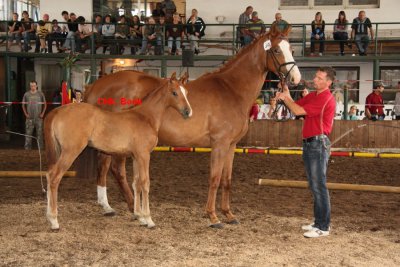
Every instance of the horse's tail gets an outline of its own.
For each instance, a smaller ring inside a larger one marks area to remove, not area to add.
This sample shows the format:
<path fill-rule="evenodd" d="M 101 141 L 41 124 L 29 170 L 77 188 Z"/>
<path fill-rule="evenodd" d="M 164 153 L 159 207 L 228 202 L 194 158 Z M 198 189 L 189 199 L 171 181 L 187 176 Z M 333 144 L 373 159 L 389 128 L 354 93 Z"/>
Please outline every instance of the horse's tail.
<path fill-rule="evenodd" d="M 59 157 L 60 153 L 60 148 L 59 144 L 55 135 L 54 122 L 54 116 L 55 112 L 54 111 L 47 115 L 44 122 L 44 134 L 45 142 L 46 146 L 45 146 L 48 165 L 49 168 L 56 163 Z"/>

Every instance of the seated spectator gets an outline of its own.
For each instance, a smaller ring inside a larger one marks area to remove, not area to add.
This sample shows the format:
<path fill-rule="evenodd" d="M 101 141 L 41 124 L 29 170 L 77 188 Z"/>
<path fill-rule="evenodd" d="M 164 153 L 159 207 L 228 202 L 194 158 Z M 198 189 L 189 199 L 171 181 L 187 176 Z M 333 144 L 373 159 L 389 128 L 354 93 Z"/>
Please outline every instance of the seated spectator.
<path fill-rule="evenodd" d="M 140 21 L 140 20 L 139 16 L 136 15 L 132 17 L 132 21 L 130 27 L 130 40 L 132 40 L 131 53 L 133 55 L 134 55 L 138 52 L 139 48 L 142 43 L 143 34 L 142 33 L 142 24 Z"/>
<path fill-rule="evenodd" d="M 43 21 L 45 25 L 43 27 L 47 28 L 46 29 L 42 29 L 43 36 L 46 31 L 44 42 L 45 45 L 47 40 L 47 49 L 46 46 L 44 52 L 40 50 L 43 49 L 43 42 L 40 38 L 36 38 L 35 49 L 35 53 L 39 53 L 39 51 L 42 53 L 46 53 L 48 52 L 52 53 L 52 47 L 51 49 L 50 44 L 48 41 L 52 32 L 52 24 L 49 19 L 49 15 L 48 14 L 44 14 L 43 17 Z M 39 26 L 38 24 L 36 31 L 36 35 L 38 36 L 39 30 L 38 31 Z"/>
<path fill-rule="evenodd" d="M 123 54 L 124 50 L 124 46 L 120 44 L 120 43 L 118 40 L 125 40 L 128 38 L 129 32 L 129 25 L 127 24 L 126 17 L 123 15 L 121 15 L 118 22 L 115 33 L 115 37 L 117 40 L 117 52 L 119 54 Z"/>
<path fill-rule="evenodd" d="M 348 112 L 346 119 L 343 112 L 342 119 L 343 120 L 358 120 L 358 118 L 356 114 L 357 110 L 357 108 L 354 104 L 353 106 L 351 106 L 349 111 Z"/>
<path fill-rule="evenodd" d="M 141 46 L 140 54 L 142 55 L 146 54 L 146 53 L 151 46 L 161 47 L 162 45 L 162 41 L 161 36 L 157 35 L 156 28 L 156 23 L 153 17 L 149 17 L 147 22 L 143 29 L 142 48 Z M 160 50 L 162 49 L 158 49 L 156 50 Z"/>
<path fill-rule="evenodd" d="M 78 28 L 78 24 L 76 20 L 77 20 L 76 14 L 71 12 L 68 21 L 67 25 L 68 27 L 68 33 L 62 49 L 65 51 L 71 50 L 72 52 L 76 52 L 76 40 L 75 42 L 76 37 L 79 33 Z"/>
<path fill-rule="evenodd" d="M 279 29 L 281 32 L 285 30 L 289 25 L 289 23 L 285 20 L 282 19 L 282 14 L 280 13 L 276 13 L 275 16 L 275 20 L 272 24 L 271 26 L 276 24 Z"/>
<path fill-rule="evenodd" d="M 114 37 L 115 31 L 115 25 L 111 23 L 111 17 L 110 15 L 106 15 L 104 19 L 105 20 L 103 25 L 102 26 L 102 31 L 103 41 L 104 39 L 106 43 L 113 39 L 116 37 Z M 103 54 L 105 54 L 108 46 L 107 44 L 103 45 Z M 113 51 L 114 53 L 113 45 L 111 45 L 110 48 L 110 54 L 114 54 Z"/>
<path fill-rule="evenodd" d="M 237 35 L 240 41 L 241 46 L 243 47 L 244 45 L 244 32 L 246 28 L 246 27 L 243 26 L 251 19 L 251 15 L 253 11 L 253 7 L 252 6 L 248 6 L 244 12 L 239 16 L 239 20 L 238 23 L 239 25 L 237 29 Z"/>
<path fill-rule="evenodd" d="M 58 25 L 58 21 L 55 19 L 53 19 L 52 22 L 52 32 L 49 36 L 48 41 L 49 53 L 52 53 L 52 50 L 49 49 L 52 48 L 53 42 L 55 42 L 57 50 L 60 52 L 60 49 L 62 44 L 63 38 L 64 40 L 63 35 L 62 28 Z"/>
<path fill-rule="evenodd" d="M 75 97 L 72 99 L 72 103 L 79 103 L 83 102 L 82 96 L 82 92 L 79 90 L 75 90 L 75 94 L 74 92 Z"/>
<path fill-rule="evenodd" d="M 161 2 L 161 6 L 163 11 L 165 15 L 166 21 L 167 23 L 171 23 L 173 19 L 173 15 L 176 11 L 176 7 L 174 1 L 172 0 L 164 0 Z"/>
<path fill-rule="evenodd" d="M 384 112 L 384 107 L 382 95 L 384 88 L 384 87 L 383 83 L 379 82 L 375 84 L 375 85 L 372 93 L 369 94 L 366 99 L 365 110 L 365 114 L 367 118 L 374 121 L 379 120 L 384 120 L 385 117 Z"/>
<path fill-rule="evenodd" d="M 162 3 L 160 2 L 159 1 L 156 5 L 156 7 L 152 12 L 152 16 L 157 23 L 159 22 L 159 18 L 161 17 L 165 17 L 165 13 L 162 7 Z"/>
<path fill-rule="evenodd" d="M 174 13 L 173 18 L 173 20 L 171 24 L 167 25 L 166 29 L 166 33 L 168 42 L 168 47 L 169 51 L 168 51 L 170 55 L 174 55 L 174 54 L 178 55 L 180 54 L 181 44 L 182 39 L 183 41 L 184 33 L 184 27 L 182 23 L 180 22 L 180 18 L 178 13 Z M 175 47 L 175 52 L 174 50 Z"/>
<path fill-rule="evenodd" d="M 16 40 L 16 42 L 20 49 L 20 51 L 22 51 L 21 38 L 21 33 L 23 29 L 22 24 L 19 20 L 18 22 L 18 16 L 20 16 L 16 13 L 13 13 L 12 20 L 13 21 L 8 22 L 8 38 L 7 49 L 10 49 L 11 46 L 13 41 Z"/>
<path fill-rule="evenodd" d="M 195 54 L 199 54 L 200 50 L 199 51 L 198 40 L 205 35 L 205 30 L 206 26 L 202 18 L 198 17 L 198 13 L 197 9 L 192 9 L 192 13 L 190 18 L 188 19 L 187 24 L 187 30 L 186 28 L 188 38 L 190 42 L 191 49 Z"/>
<path fill-rule="evenodd" d="M 317 12 L 315 16 L 315 18 L 312 22 L 311 45 L 311 56 L 314 56 L 315 50 L 315 42 L 319 42 L 319 56 L 322 56 L 324 52 L 324 48 L 325 32 L 324 34 L 325 26 L 325 22 L 322 18 L 322 14 L 321 12 Z"/>
<path fill-rule="evenodd" d="M 77 22 L 79 23 L 78 28 L 78 33 L 76 37 L 76 41 L 77 51 L 84 53 L 89 47 L 91 51 L 91 53 L 95 54 L 96 50 L 92 46 L 91 36 L 94 34 L 92 30 L 93 29 L 92 25 L 87 24 L 85 23 L 85 19 L 82 15 L 77 18 Z"/>
<path fill-rule="evenodd" d="M 40 53 L 48 53 L 48 51 L 46 47 L 46 40 L 48 36 L 49 33 L 51 33 L 51 31 L 49 31 L 49 28 L 46 22 L 42 20 L 41 19 L 38 23 L 37 30 L 37 34 L 40 44 Z"/>
<path fill-rule="evenodd" d="M 22 33 L 22 37 L 24 40 L 24 45 L 23 49 L 25 52 L 29 52 L 28 51 L 33 48 L 30 45 L 30 40 L 34 39 L 36 38 L 35 33 L 35 27 L 33 19 L 29 18 L 29 14 L 27 11 L 23 11 L 22 13 L 22 17 L 21 21 L 23 30 Z"/>
<path fill-rule="evenodd" d="M 258 18 L 258 12 L 254 11 L 253 10 L 252 17 L 247 23 L 247 27 L 244 32 L 244 41 L 245 45 L 246 45 L 250 44 L 253 40 L 261 34 L 265 33 L 266 29 L 264 25 L 264 21 Z"/>
<path fill-rule="evenodd" d="M 344 57 L 344 45 L 347 44 L 351 49 L 351 44 L 347 43 L 348 37 L 348 31 L 347 33 L 348 27 L 348 20 L 346 19 L 346 15 L 344 11 L 340 11 L 338 17 L 339 18 L 335 20 L 334 26 L 334 30 L 333 34 L 334 40 L 336 40 L 340 42 L 340 55 Z"/>
<path fill-rule="evenodd" d="M 374 38 L 374 33 L 370 19 L 366 17 L 366 15 L 365 11 L 360 11 L 358 17 L 354 19 L 351 27 L 352 27 L 351 37 L 355 42 L 359 52 L 360 57 L 361 56 L 366 56 L 367 54 L 367 50 L 370 40 L 371 42 Z M 368 30 L 369 28 L 370 36 L 371 36 L 369 39 Z"/>
<path fill-rule="evenodd" d="M 269 100 L 269 110 L 267 114 L 266 119 L 274 119 L 275 113 L 274 115 L 277 105 L 277 101 L 275 96 L 271 96 Z"/>
<path fill-rule="evenodd" d="M 70 20 L 69 13 L 66 11 L 62 11 L 61 15 L 62 15 L 64 22 L 60 27 L 61 27 L 62 31 L 63 38 L 62 41 L 62 45 L 64 45 L 66 38 L 68 34 L 68 25 L 67 25 L 69 18 Z"/>
<path fill-rule="evenodd" d="M 157 52 L 154 54 L 164 54 L 164 46 L 167 45 L 166 32 L 165 33 L 166 25 L 166 21 L 164 16 L 160 16 L 158 24 L 156 21 L 156 32 L 157 38 L 161 38 L 162 44 L 160 47 L 156 46 Z"/>

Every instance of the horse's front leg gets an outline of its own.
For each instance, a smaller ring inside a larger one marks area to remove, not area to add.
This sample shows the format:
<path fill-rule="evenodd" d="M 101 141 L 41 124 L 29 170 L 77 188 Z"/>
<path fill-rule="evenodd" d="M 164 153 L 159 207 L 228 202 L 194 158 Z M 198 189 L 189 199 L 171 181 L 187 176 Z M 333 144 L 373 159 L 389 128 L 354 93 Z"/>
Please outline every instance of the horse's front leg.
<path fill-rule="evenodd" d="M 138 167 L 139 171 L 139 178 L 141 186 L 142 204 L 142 216 L 139 220 L 143 226 L 143 219 L 146 224 L 147 228 L 151 228 L 155 227 L 155 225 L 151 218 L 150 214 L 149 201 L 150 179 L 149 174 L 150 152 L 149 153 L 145 152 L 146 153 L 142 153 L 136 157 Z"/>
<path fill-rule="evenodd" d="M 134 220 L 142 218 L 142 210 L 141 197 L 142 187 L 140 178 L 138 161 L 133 157 L 132 156 L 133 168 L 133 179 L 132 186 L 134 193 L 134 213 L 133 218 Z M 144 220 L 140 223 L 143 224 L 147 224 Z"/>
<path fill-rule="evenodd" d="M 218 218 L 216 214 L 216 208 L 215 210 L 217 192 L 220 184 L 224 162 L 228 152 L 229 144 L 224 143 L 220 142 L 222 143 L 217 143 L 212 146 L 210 170 L 209 185 L 208 197 L 206 207 L 206 211 L 210 219 L 210 227 L 215 228 L 222 228 L 223 225 Z"/>
<path fill-rule="evenodd" d="M 233 162 L 236 145 L 232 145 L 234 146 L 231 146 L 227 155 L 225 159 L 222 175 L 221 186 L 222 186 L 221 199 L 221 206 L 222 212 L 227 218 L 227 223 L 230 224 L 238 224 L 239 222 L 235 217 L 231 211 L 230 206 L 230 198 L 231 182 Z"/>
<path fill-rule="evenodd" d="M 103 207 L 105 216 L 111 216 L 115 215 L 115 210 L 111 208 L 111 207 L 108 202 L 107 191 L 106 182 L 107 178 L 107 174 L 110 166 L 111 160 L 111 156 L 105 154 L 99 151 L 97 155 L 98 159 L 98 167 L 97 186 L 97 190 L 98 204 L 99 204 Z"/>
<path fill-rule="evenodd" d="M 132 192 L 127 181 L 126 174 L 126 168 L 125 170 L 126 162 L 126 157 L 122 156 L 112 156 L 111 167 L 111 171 L 113 175 L 117 180 L 120 189 L 124 196 L 128 206 L 128 208 L 132 213 L 134 210 L 133 197 Z"/>

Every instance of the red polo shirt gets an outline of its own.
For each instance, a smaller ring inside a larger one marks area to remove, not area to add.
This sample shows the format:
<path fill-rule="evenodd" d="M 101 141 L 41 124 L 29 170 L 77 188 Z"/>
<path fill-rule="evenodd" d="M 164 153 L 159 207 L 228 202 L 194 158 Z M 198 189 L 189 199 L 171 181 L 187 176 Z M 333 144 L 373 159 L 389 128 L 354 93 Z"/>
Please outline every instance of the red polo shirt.
<path fill-rule="evenodd" d="M 310 93 L 303 98 L 296 101 L 299 106 L 303 107 L 307 114 L 306 114 L 304 123 L 303 128 L 303 138 L 308 138 L 314 136 L 323 134 L 327 135 L 331 134 L 336 107 L 336 103 L 334 98 L 329 89 L 327 89 L 317 95 L 316 91 Z"/>
<path fill-rule="evenodd" d="M 377 114 L 379 115 L 383 115 L 384 113 L 383 108 L 384 108 L 382 96 L 380 94 L 376 94 L 374 91 L 367 96 L 366 101 L 365 109 L 369 109 L 370 113 L 373 115 Z"/>

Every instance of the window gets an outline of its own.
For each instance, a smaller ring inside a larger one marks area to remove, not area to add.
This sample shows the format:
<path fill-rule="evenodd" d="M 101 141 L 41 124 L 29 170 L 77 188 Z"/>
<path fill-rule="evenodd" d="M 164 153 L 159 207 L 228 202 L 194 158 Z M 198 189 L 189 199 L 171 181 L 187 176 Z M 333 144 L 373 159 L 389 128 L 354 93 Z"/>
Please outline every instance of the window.
<path fill-rule="evenodd" d="M 378 8 L 380 4 L 380 0 L 281 0 L 280 3 L 280 7 L 284 9 L 287 8 L 297 8 L 301 7 L 310 8 L 319 8 L 322 6 L 332 6 L 345 8 L 350 7 L 357 7 L 361 6 L 365 7 Z"/>
<path fill-rule="evenodd" d="M 385 86 L 385 89 L 382 96 L 385 103 L 389 103 L 395 99 L 395 95 L 397 90 L 398 83 L 400 80 L 400 66 L 395 66 L 391 67 L 381 67 L 380 70 L 380 75 L 381 79 Z"/>

